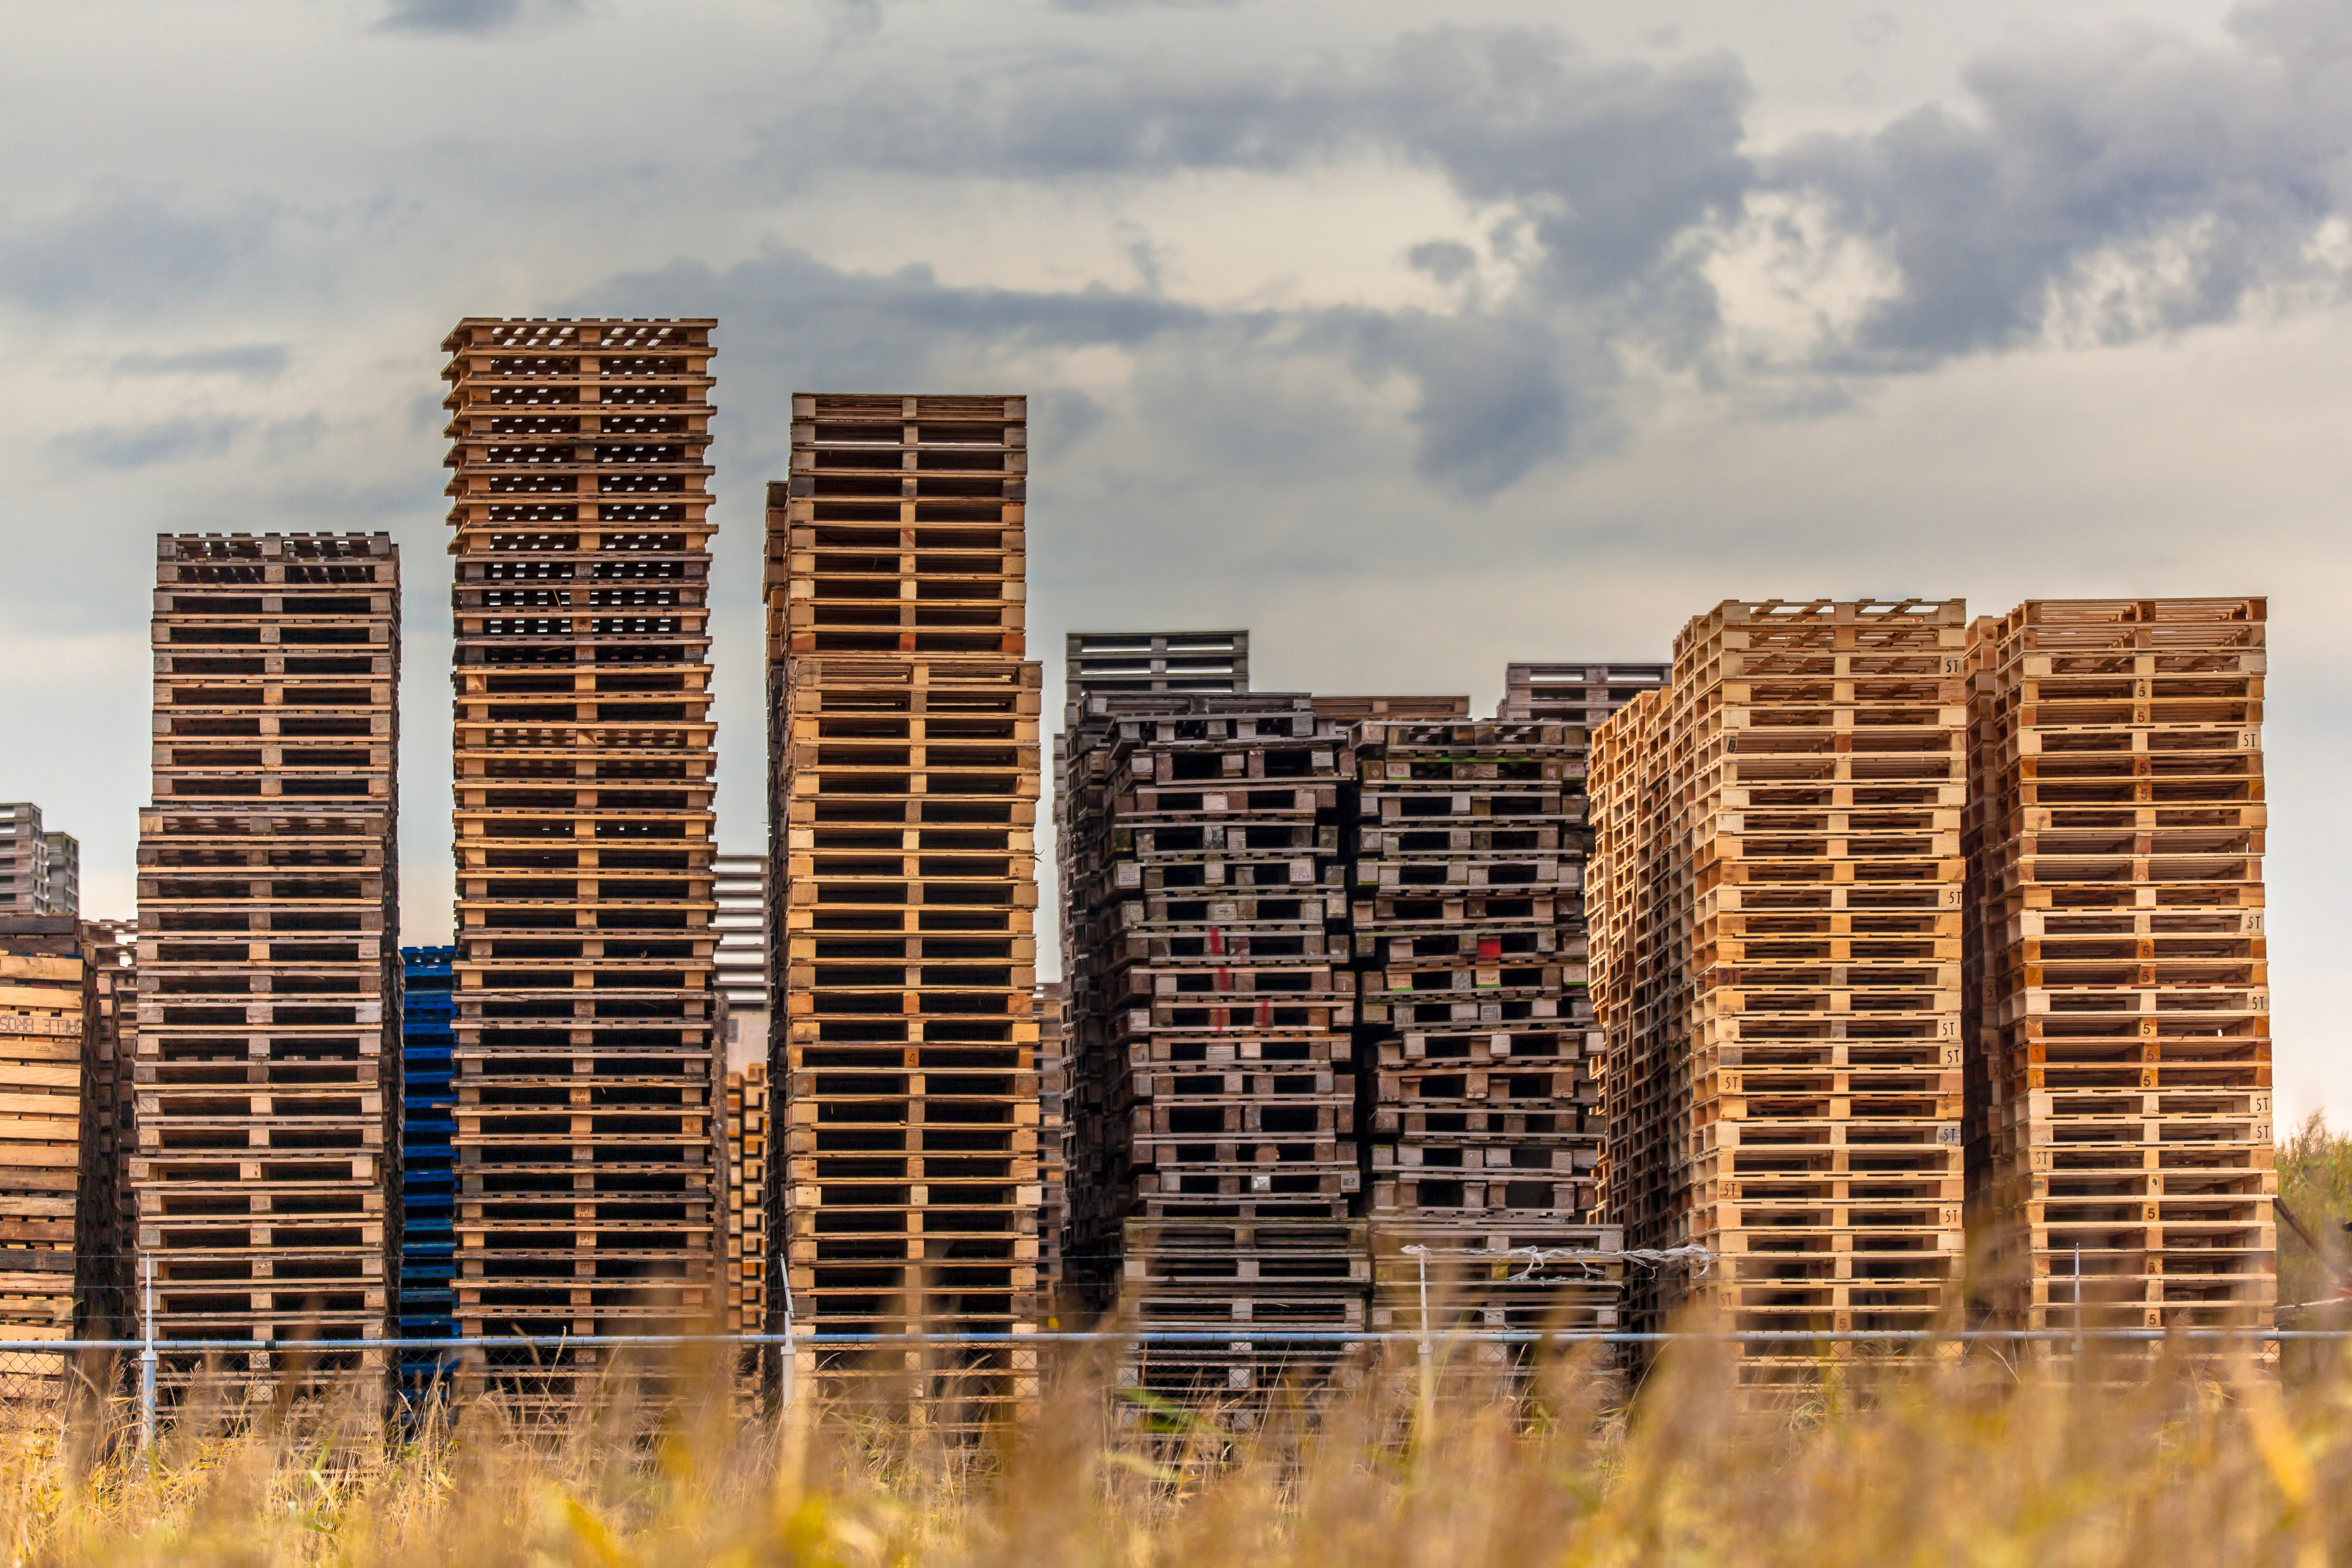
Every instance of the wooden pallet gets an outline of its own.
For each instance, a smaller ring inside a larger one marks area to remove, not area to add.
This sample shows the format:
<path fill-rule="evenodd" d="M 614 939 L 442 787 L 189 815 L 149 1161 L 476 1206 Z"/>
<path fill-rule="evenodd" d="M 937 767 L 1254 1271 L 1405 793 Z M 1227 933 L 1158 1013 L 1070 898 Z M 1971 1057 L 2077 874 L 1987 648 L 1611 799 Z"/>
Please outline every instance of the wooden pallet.
<path fill-rule="evenodd" d="M 1034 915 L 1042 670 L 1025 653 L 1026 400 L 1017 397 L 801 394 L 794 397 L 791 477 L 769 487 L 767 560 L 773 862 L 782 872 L 771 946 L 783 999 L 771 1063 L 781 1125 L 779 1235 L 798 1326 L 826 1332 L 1026 1331 L 1038 1322 L 1041 1188 Z M 1036 1394 L 1034 1354 L 999 1347 L 928 1367 L 919 1406 L 956 1427 Z M 869 1358 L 811 1357 L 830 1398 L 849 1391 L 834 1375 Z"/>
<path fill-rule="evenodd" d="M 456 583 L 455 782 L 458 885 L 454 1058 L 457 1163 L 456 1316 L 462 1334 L 666 1332 L 705 1327 L 718 1304 L 721 1206 L 713 874 L 714 776 L 709 627 L 711 320 L 467 319 L 445 339 Z M 561 1375 L 512 1387 L 522 1403 L 563 1405 L 590 1387 L 600 1358 L 572 1351 Z"/>
<path fill-rule="evenodd" d="M 1601 926 L 1630 981 L 1611 1002 L 1633 1001 L 1622 1076 L 1612 1062 L 1608 1092 L 1629 1104 L 1628 1159 L 1610 1161 L 1610 1218 L 1710 1249 L 1720 1260 L 1701 1291 L 1744 1329 L 1858 1331 L 1925 1327 L 1948 1307 L 1961 1254 L 1960 814 L 1965 797 L 1965 614 L 1958 601 L 1730 601 L 1692 621 L 1677 639 L 1674 680 L 1661 708 L 1637 707 L 1603 726 L 1603 737 L 1638 742 L 1639 755 L 1606 761 L 1601 814 L 1662 838 L 1664 852 L 1648 854 L 1637 837 L 1604 836 L 1608 875 L 1652 908 L 1631 934 L 1612 919 Z M 1765 1348 L 1744 1358 L 1762 1376 L 1783 1356 Z"/>
<path fill-rule="evenodd" d="M 158 538 L 153 804 L 142 813 L 137 1009 L 127 1183 L 136 1195 L 139 1286 L 152 1268 L 157 1337 L 250 1340 L 256 1349 L 227 1363 L 260 1388 L 278 1366 L 272 1346 L 298 1338 L 385 1334 L 398 1227 L 385 1190 L 399 1110 L 394 758 L 397 747 L 399 580 L 396 547 L 385 535 L 186 536 Z M 166 1382 L 195 1376 L 201 1356 L 167 1357 Z M 374 1356 L 329 1357 L 324 1370 L 378 1370 Z"/>
<path fill-rule="evenodd" d="M 1134 633 L 1107 632 L 1070 632 L 1066 634 L 1065 672 L 1068 703 L 1076 704 L 1087 694 L 1231 693 L 1248 691 L 1248 632 L 1238 631 Z"/>
<path fill-rule="evenodd" d="M 136 919 L 83 920 L 79 941 L 92 977 L 92 1012 L 83 1056 L 84 1147 L 76 1224 L 79 1305 L 78 1331 L 90 1337 L 129 1337 L 136 1332 L 137 1310 L 131 1289 L 137 1226 L 135 1193 L 127 1186 L 127 1159 L 136 1142 L 133 1082 L 136 1034 L 138 927 Z"/>
<path fill-rule="evenodd" d="M 2266 1320 L 2275 1298 L 2272 1071 L 2262 865 L 2265 817 L 2262 738 L 2267 606 L 2261 599 L 2033 601 L 1972 625 L 1970 988 L 1967 1021 L 1975 1197 L 1994 1227 L 1991 1297 L 2002 1319 L 2021 1327 L 2223 1325 Z"/>

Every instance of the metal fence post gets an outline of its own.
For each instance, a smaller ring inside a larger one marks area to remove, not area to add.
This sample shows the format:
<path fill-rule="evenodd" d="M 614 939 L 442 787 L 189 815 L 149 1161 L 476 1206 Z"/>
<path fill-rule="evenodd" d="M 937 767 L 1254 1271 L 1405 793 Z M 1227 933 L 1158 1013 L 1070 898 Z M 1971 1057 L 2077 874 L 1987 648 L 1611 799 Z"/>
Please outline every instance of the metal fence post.
<path fill-rule="evenodd" d="M 151 1253 L 144 1258 L 144 1291 L 140 1392 L 140 1448 L 142 1454 L 151 1449 L 154 1440 L 156 1419 L 157 1358 L 154 1340 L 152 1274 L 154 1259 Z"/>

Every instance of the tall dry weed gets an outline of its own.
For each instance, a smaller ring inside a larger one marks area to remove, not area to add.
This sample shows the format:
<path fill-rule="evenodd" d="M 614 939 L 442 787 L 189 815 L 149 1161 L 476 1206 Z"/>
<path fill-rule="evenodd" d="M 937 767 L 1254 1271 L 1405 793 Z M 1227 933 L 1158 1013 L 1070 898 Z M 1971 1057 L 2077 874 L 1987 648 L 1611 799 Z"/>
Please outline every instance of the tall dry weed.
<path fill-rule="evenodd" d="M 0 1433 L 0 1550 L 11 1563 L 499 1568 L 818 1564 L 832 1568 L 1398 1568 L 1720 1564 L 1830 1568 L 1916 1564 L 2102 1568 L 2352 1563 L 2352 1371 L 2332 1362 L 2289 1386 L 2257 1364 L 2131 1352 L 2072 1382 L 1985 1354 L 1888 1373 L 1832 1358 L 1765 1406 L 1738 1390 L 1726 1355 L 1690 1344 L 1655 1366 L 1635 1394 L 1587 1361 L 1564 1357 L 1513 1397 L 1500 1397 L 1466 1351 L 1424 1383 L 1409 1360 L 1325 1406 L 1280 1401 L 1254 1412 L 1139 1407 L 1108 1394 L 1096 1366 L 1053 1387 L 1030 1420 L 976 1447 L 916 1421 L 798 1406 L 793 1419 L 762 1421 L 717 1373 L 661 1421 L 619 1389 L 594 1416 L 559 1427 L 521 1428 L 488 1403 L 434 1407 L 389 1443 L 358 1409 L 190 1410 L 152 1455 L 107 1451 L 68 1424 L 26 1420 Z"/>

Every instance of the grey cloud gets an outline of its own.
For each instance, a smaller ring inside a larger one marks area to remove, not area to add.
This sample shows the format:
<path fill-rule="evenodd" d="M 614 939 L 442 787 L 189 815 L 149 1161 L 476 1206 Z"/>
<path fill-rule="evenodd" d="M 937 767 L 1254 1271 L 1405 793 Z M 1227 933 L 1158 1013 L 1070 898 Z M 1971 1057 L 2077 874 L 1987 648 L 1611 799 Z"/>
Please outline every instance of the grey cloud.
<path fill-rule="evenodd" d="M 1455 317 L 1406 309 L 1399 312 L 1334 312 L 1323 319 L 1322 329 L 1347 345 L 1356 364 L 1367 373 L 1400 372 L 1412 380 L 1421 393 L 1410 418 L 1418 434 L 1415 467 L 1425 476 L 1469 495 L 1491 494 L 1508 486 L 1537 464 L 1563 451 L 1581 423 L 1570 415 L 1576 404 L 1612 379 L 1605 363 L 1581 363 L 1580 375 L 1563 375 L 1564 365 L 1581 359 L 1548 321 L 1521 316 L 1468 312 Z"/>
<path fill-rule="evenodd" d="M 36 309 L 52 311 L 100 308 L 133 316 L 159 313 L 214 288 L 266 246 L 272 214 L 256 204 L 215 216 L 189 214 L 157 201 L 120 196 L 38 220 L 17 220 L 0 227 L 0 295 Z"/>
<path fill-rule="evenodd" d="M 561 16 L 575 15 L 581 10 L 577 0 L 537 0 L 536 5 L 523 0 L 395 0 L 379 25 L 390 30 L 431 33 L 487 34 L 512 26 L 532 10 Z"/>
<path fill-rule="evenodd" d="M 247 343 L 210 349 L 165 353 L 135 352 L 116 358 L 109 368 L 116 375 L 136 377 L 223 375 L 251 382 L 269 382 L 283 372 L 291 358 L 288 345 L 278 343 Z"/>
<path fill-rule="evenodd" d="M 2112 340 L 2226 319 L 2255 287 L 2305 274 L 2307 241 L 2352 195 L 2352 80 L 2344 64 L 2352 37 L 2352 6 L 2294 2 L 2240 10 L 2231 43 L 2205 47 L 2143 28 L 2121 29 L 1980 59 L 1965 73 L 1974 115 L 1927 107 L 1867 137 L 1818 137 L 1794 147 L 1768 172 L 1770 183 L 1823 195 L 1843 225 L 1880 243 L 1899 270 L 1901 285 L 1857 329 L 1849 364 L 1894 369 L 2019 342 L 2043 329 L 2053 294 L 2087 289 L 2084 268 L 2102 256 L 2120 256 L 2138 287 L 2084 300 L 2084 309 Z"/>
<path fill-rule="evenodd" d="M 52 448 L 69 462 L 115 470 L 138 469 L 170 461 L 219 456 L 251 422 L 235 417 L 200 418 L 190 416 L 157 422 L 94 427 L 63 434 L 51 439 Z"/>

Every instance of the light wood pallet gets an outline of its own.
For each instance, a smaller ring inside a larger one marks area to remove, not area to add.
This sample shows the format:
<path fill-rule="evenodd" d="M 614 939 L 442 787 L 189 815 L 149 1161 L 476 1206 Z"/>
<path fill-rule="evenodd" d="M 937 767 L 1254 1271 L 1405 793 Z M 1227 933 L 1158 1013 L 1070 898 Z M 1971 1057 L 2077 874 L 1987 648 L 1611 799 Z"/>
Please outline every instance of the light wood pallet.
<path fill-rule="evenodd" d="M 767 1278 L 770 1252 L 766 1199 L 772 1121 L 766 1066 L 759 1063 L 728 1073 L 726 1089 L 727 1220 L 724 1301 L 729 1333 L 764 1333 L 767 1318 Z"/>
<path fill-rule="evenodd" d="M 1339 793 L 1348 765 L 1344 730 L 1301 695 L 1241 694 L 1181 697 L 1089 695 L 1067 747 L 1074 1052 L 1081 1061 L 1073 1169 L 1073 1249 L 1120 1266 L 1101 1281 L 1103 1302 L 1149 1328 L 1202 1333 L 1240 1326 L 1329 1331 L 1360 1325 L 1367 1297 L 1360 1228 L 1346 1224 L 1362 1187 L 1357 1138 L 1353 978 L 1345 942 Z M 1345 1356 L 1335 1345 L 1232 1342 L 1146 1347 L 1125 1374 L 1153 1394 L 1264 1392 L 1276 1382 L 1328 1380 Z M 1177 1226 L 1225 1228 L 1234 1237 L 1216 1271 L 1179 1281 L 1150 1251 Z M 1332 1232 L 1336 1221 L 1351 1261 L 1344 1273 L 1301 1278 L 1275 1267 L 1291 1245 Z"/>
<path fill-rule="evenodd" d="M 457 1318 L 464 1336 L 669 1332 L 705 1328 L 719 1307 L 721 1206 L 713 874 L 714 776 L 709 627 L 710 319 L 466 319 L 446 337 L 456 627 L 455 789 L 458 883 L 456 996 Z M 552 1375 L 491 1375 L 520 1405 L 562 1407 L 585 1396 L 604 1363 L 593 1351 L 571 1350 Z"/>
<path fill-rule="evenodd" d="M 300 1338 L 382 1336 L 386 1331 L 397 1224 L 386 1191 L 399 1100 L 394 759 L 398 747 L 399 579 L 396 548 L 386 535 L 190 536 L 158 538 L 153 804 L 142 813 L 137 1018 L 132 1071 L 134 1145 L 125 1164 L 138 1207 L 135 1262 L 152 1269 L 157 1337 L 251 1340 L 255 1351 L 226 1358 L 225 1371 L 268 1390 L 286 1364 L 277 1347 Z M 350 1353 L 313 1362 L 319 1374 L 380 1374 L 376 1353 Z M 205 1357 L 168 1355 L 167 1385 L 194 1377 Z"/>
<path fill-rule="evenodd" d="M 1039 1322 L 1041 1173 L 1034 918 L 1042 671 L 1025 653 L 1025 401 L 1017 397 L 796 395 L 790 480 L 770 486 L 768 558 L 773 856 L 784 873 L 773 939 L 783 1002 L 772 1063 L 782 1130 L 781 1236 L 798 1325 L 824 1332 L 1026 1332 Z M 950 1356 L 808 1356 L 827 1397 L 863 1399 L 886 1384 L 912 1391 L 910 1411 L 946 1427 L 966 1427 L 1037 1393 L 1034 1351 L 997 1347 Z"/>
<path fill-rule="evenodd" d="M 0 1097 L 7 1114 L 0 1122 L 0 1338 L 68 1340 L 77 1328 L 77 1193 L 96 1183 L 87 1134 L 94 1128 L 85 1102 L 84 1064 L 93 1033 L 96 989 L 73 916 L 0 915 Z M 68 1369 L 64 1356 L 9 1355 L 0 1398 L 49 1399 L 64 1392 Z"/>
<path fill-rule="evenodd" d="M 1680 1061 L 1665 1060 L 1671 1137 L 1690 1162 L 1685 1189 L 1665 1195 L 1689 1240 L 1719 1257 L 1702 1291 L 1744 1329 L 1855 1331 L 1927 1327 L 1948 1308 L 1961 1255 L 1960 812 L 1966 796 L 1964 615 L 1958 601 L 1727 601 L 1680 634 L 1666 716 L 1667 840 L 1681 851 L 1661 889 L 1671 926 L 1663 933 L 1668 972 L 1685 964 L 1690 998 L 1680 1019 L 1655 1020 L 1694 1042 Z M 1759 1379 L 1800 1358 L 1763 1346 L 1742 1359 Z"/>
<path fill-rule="evenodd" d="M 2124 1327 L 2212 1326 L 2267 1321 L 2275 1295 L 2272 1071 L 2262 865 L 2265 824 L 2262 736 L 2267 606 L 2260 598 L 2032 601 L 1973 626 L 1970 653 L 1980 673 L 1970 742 L 1982 822 L 1974 914 L 1981 974 L 1968 1020 L 1983 1138 L 1976 1195 L 1994 1224 L 1993 1300 L 2003 1320 L 2031 1328 L 2071 1327 L 2078 1319 L 2074 1272 L 2080 1249 L 2083 1322 Z"/>

